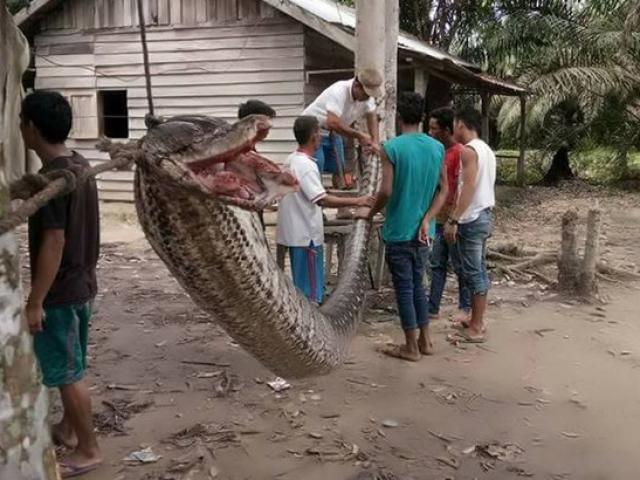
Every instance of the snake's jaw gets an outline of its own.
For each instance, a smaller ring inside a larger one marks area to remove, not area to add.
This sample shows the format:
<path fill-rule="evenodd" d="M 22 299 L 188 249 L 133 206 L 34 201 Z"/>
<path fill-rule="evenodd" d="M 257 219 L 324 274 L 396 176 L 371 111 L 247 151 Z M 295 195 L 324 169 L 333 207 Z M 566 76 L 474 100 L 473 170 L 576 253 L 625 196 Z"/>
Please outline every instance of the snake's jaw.
<path fill-rule="evenodd" d="M 271 127 L 269 118 L 262 115 L 251 115 L 231 125 L 214 118 L 198 116 L 173 117 L 151 129 L 144 140 L 143 148 L 151 162 L 164 171 L 180 187 L 188 188 L 228 204 L 255 211 L 260 210 L 275 202 L 284 195 L 298 189 L 298 183 L 290 173 L 283 171 L 278 165 L 254 152 L 255 144 L 265 139 Z"/>

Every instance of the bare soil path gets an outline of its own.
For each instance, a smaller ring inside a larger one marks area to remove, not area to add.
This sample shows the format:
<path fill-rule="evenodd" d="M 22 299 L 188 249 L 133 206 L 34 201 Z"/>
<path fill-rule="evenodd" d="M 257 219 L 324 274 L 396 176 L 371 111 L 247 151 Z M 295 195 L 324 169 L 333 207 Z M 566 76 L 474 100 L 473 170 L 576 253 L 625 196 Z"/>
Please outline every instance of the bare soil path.
<path fill-rule="evenodd" d="M 446 320 L 433 323 L 437 354 L 412 365 L 382 357 L 374 347 L 400 335 L 390 290 L 374 297 L 346 365 L 327 377 L 291 382 L 291 388 L 277 393 L 266 384 L 274 378 L 193 305 L 152 252 L 129 215 L 121 207 L 107 206 L 104 210 L 104 245 L 99 274 L 101 290 L 91 336 L 89 379 L 99 420 L 100 438 L 107 461 L 102 469 L 84 477 L 88 480 L 277 479 L 510 479 L 633 480 L 638 479 L 640 439 L 636 430 L 640 420 L 640 284 L 602 284 L 603 305 L 571 305 L 535 283 L 524 285 L 498 282 L 491 294 L 490 339 L 486 345 L 460 348 L 445 343 Z M 499 210 L 495 241 L 517 241 L 537 248 L 558 246 L 560 215 L 570 204 L 579 208 L 582 216 L 597 197 L 604 211 L 606 257 L 632 268 L 640 253 L 640 196 L 615 194 L 588 189 L 584 191 L 531 189 L 523 193 L 502 192 L 502 203 L 510 206 Z M 125 461 L 129 453 L 148 447 L 161 458 L 149 464 Z M 455 292 L 447 291 L 448 310 Z"/>

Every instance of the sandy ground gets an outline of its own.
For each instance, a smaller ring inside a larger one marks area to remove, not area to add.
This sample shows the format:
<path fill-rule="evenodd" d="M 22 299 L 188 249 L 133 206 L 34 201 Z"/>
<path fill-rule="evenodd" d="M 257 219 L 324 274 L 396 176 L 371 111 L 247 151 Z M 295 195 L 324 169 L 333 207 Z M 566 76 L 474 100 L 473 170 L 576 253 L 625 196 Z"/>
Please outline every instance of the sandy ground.
<path fill-rule="evenodd" d="M 445 342 L 446 320 L 433 323 L 437 355 L 411 365 L 381 357 L 374 347 L 400 335 L 391 290 L 373 296 L 346 365 L 326 377 L 291 382 L 291 388 L 277 394 L 266 383 L 275 377 L 245 352 L 193 305 L 149 248 L 127 207 L 108 205 L 103 210 L 103 250 L 99 273 L 101 289 L 91 336 L 89 376 L 106 464 L 99 470 L 82 478 L 89 480 L 276 479 L 510 479 L 635 480 L 639 476 L 640 366 L 639 284 L 601 284 L 604 304 L 576 305 L 535 283 L 519 284 L 498 281 L 491 293 L 489 343 L 460 349 Z M 532 189 L 525 192 L 503 191 L 498 218 L 495 241 L 515 240 L 531 247 L 556 247 L 559 239 L 559 215 L 570 205 L 578 207 L 582 216 L 596 197 L 605 211 L 604 246 L 606 257 L 632 269 L 640 251 L 640 196 L 596 191 L 564 191 Z M 129 453 L 148 447 L 161 459 L 149 464 L 125 461 Z M 447 291 L 445 310 L 450 312 L 455 292 Z"/>

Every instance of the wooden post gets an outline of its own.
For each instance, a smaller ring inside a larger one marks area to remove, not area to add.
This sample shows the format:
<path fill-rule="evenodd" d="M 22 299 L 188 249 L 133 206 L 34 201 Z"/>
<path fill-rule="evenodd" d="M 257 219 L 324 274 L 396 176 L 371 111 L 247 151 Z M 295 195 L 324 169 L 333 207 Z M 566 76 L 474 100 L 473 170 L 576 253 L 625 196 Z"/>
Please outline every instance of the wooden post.
<path fill-rule="evenodd" d="M 489 107 L 491 96 L 488 92 L 482 92 L 481 97 L 482 128 L 481 137 L 485 142 L 489 143 Z"/>
<path fill-rule="evenodd" d="M 0 479 L 15 480 L 54 480 L 59 479 L 54 451 L 49 433 L 47 389 L 41 384 L 33 349 L 33 343 L 23 313 L 18 245 L 13 230 L 0 235 L 0 254 L 2 258 L 0 271 Z M 14 141 L 20 138 L 18 118 L 5 118 L 10 97 L 28 65 L 20 61 L 27 55 L 28 45 L 7 10 L 4 0 L 0 0 L 0 219 L 4 220 L 11 211 L 9 190 L 5 179 L 6 162 L 16 161 L 10 156 L 5 156 L 8 140 Z"/>
<path fill-rule="evenodd" d="M 524 94 L 520 96 L 520 119 L 519 146 L 520 150 L 517 162 L 516 175 L 516 181 L 519 186 L 524 186 L 526 182 L 526 161 L 525 157 L 526 151 L 526 97 Z"/>
<path fill-rule="evenodd" d="M 597 281 L 596 276 L 599 253 L 599 240 L 600 234 L 601 212 L 598 204 L 596 203 L 595 207 L 588 212 L 585 246 L 584 255 L 582 262 L 581 269 L 578 281 L 578 292 L 586 298 L 592 297 L 597 291 Z"/>
<path fill-rule="evenodd" d="M 428 79 L 428 75 L 424 68 L 420 66 L 416 66 L 414 72 L 414 92 L 419 93 L 424 96 L 426 91 Z"/>
<path fill-rule="evenodd" d="M 414 87 L 413 91 L 420 94 L 424 97 L 426 94 L 428 79 L 428 75 L 425 69 L 420 66 L 416 66 L 414 72 Z M 426 130 L 422 121 L 418 130 L 422 132 Z M 428 107 L 425 102 L 425 111 Z M 424 112 L 426 116 L 430 112 Z"/>
<path fill-rule="evenodd" d="M 577 251 L 577 240 L 576 235 L 578 215 L 576 211 L 572 209 L 565 212 L 562 218 L 562 231 L 561 250 L 558 262 L 558 285 L 561 290 L 570 291 L 574 291 L 577 285 L 579 268 L 579 261 Z"/>
<path fill-rule="evenodd" d="M 397 88 L 398 50 L 397 43 L 399 32 L 399 0 L 385 0 L 385 67 L 384 71 L 385 83 L 384 134 L 383 139 L 389 139 L 396 136 L 396 124 Z"/>
<path fill-rule="evenodd" d="M 374 69 L 381 73 L 384 77 L 386 71 L 385 67 L 386 49 L 386 24 L 385 20 L 386 8 L 386 0 L 356 0 L 356 49 L 355 60 L 356 72 L 366 69 Z M 382 117 L 382 122 L 380 123 L 381 131 L 384 135 L 385 116 L 383 112 L 378 112 Z"/>
<path fill-rule="evenodd" d="M 152 94 L 151 77 L 150 73 L 149 58 L 146 37 L 146 25 L 145 20 L 142 0 L 137 0 L 139 26 L 141 38 L 141 42 L 143 57 L 143 62 L 145 77 L 145 84 L 149 114 L 149 115 L 154 116 L 154 108 Z"/>

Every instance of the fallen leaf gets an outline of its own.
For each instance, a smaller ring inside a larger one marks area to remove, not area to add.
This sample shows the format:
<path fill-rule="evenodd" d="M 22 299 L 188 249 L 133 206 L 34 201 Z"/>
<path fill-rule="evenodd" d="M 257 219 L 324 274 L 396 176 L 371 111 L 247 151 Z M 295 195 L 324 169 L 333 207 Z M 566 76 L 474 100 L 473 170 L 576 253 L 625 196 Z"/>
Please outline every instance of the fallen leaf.
<path fill-rule="evenodd" d="M 209 378 L 213 378 L 218 376 L 222 374 L 222 373 L 221 369 L 220 371 L 208 372 L 201 372 L 197 373 L 196 377 L 204 379 Z"/>
<path fill-rule="evenodd" d="M 155 454 L 152 450 L 150 446 L 142 450 L 131 452 L 128 457 L 124 460 L 138 462 L 144 464 L 157 462 L 162 457 Z"/>
<path fill-rule="evenodd" d="M 454 458 L 444 457 L 437 457 L 436 460 L 441 463 L 450 467 L 457 470 L 458 469 L 460 465 L 458 460 Z"/>
<path fill-rule="evenodd" d="M 276 377 L 273 381 L 267 382 L 267 384 L 270 388 L 276 392 L 280 392 L 288 389 L 292 386 L 286 381 L 280 377 Z"/>

